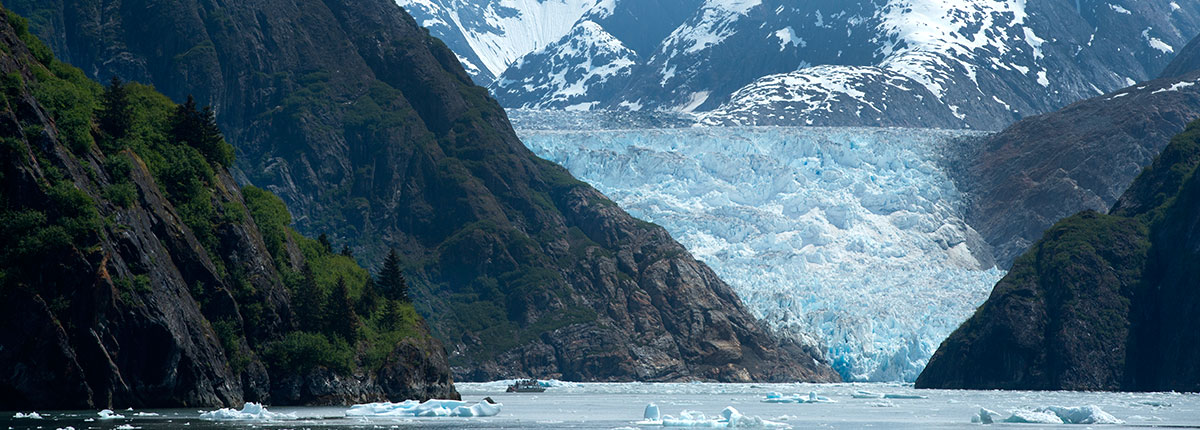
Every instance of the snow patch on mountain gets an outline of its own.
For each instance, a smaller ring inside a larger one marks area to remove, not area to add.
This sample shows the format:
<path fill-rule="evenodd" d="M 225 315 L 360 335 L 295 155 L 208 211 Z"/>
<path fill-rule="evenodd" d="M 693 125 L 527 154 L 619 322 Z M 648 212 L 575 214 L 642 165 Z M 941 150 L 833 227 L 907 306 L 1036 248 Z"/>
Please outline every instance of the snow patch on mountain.
<path fill-rule="evenodd" d="M 636 54 L 597 24 L 591 21 L 582 21 L 558 43 L 533 53 L 521 60 L 554 65 L 555 73 L 545 76 L 527 76 L 520 81 L 506 80 L 503 76 L 497 83 L 495 91 L 517 91 L 539 94 L 542 101 L 536 105 L 526 106 L 534 108 L 550 105 L 564 106 L 571 110 L 589 110 L 596 102 L 580 99 L 588 94 L 592 86 L 606 84 L 613 76 L 628 75 L 632 66 L 636 63 Z"/>
<path fill-rule="evenodd" d="M 567 34 L 584 13 L 596 5 L 596 0 L 395 0 L 398 4 L 406 9 L 425 27 L 430 28 L 434 36 L 447 41 L 458 40 L 451 33 L 457 32 L 465 41 L 466 46 L 450 46 L 461 55 L 468 50 L 474 53 L 483 67 L 493 76 L 498 76 L 520 57 L 546 46 Z"/>
<path fill-rule="evenodd" d="M 664 42 L 665 46 L 679 45 L 684 47 L 683 52 L 687 54 L 691 54 L 720 43 L 727 37 L 737 30 L 733 25 L 739 17 L 746 14 L 750 9 L 761 4 L 762 0 L 706 0 L 700 12 L 700 19 L 695 24 L 685 25 L 678 28 Z M 676 53 L 669 54 L 674 57 Z"/>
<path fill-rule="evenodd" d="M 517 130 L 525 143 L 538 155 L 566 166 L 577 178 L 588 181 L 634 215 L 659 224 L 728 282 L 755 314 L 776 327 L 801 335 L 814 332 L 837 370 L 848 380 L 914 380 L 940 342 L 973 312 L 1004 273 L 989 266 L 990 256 L 976 233 L 960 217 L 964 207 L 962 196 L 937 162 L 942 144 L 964 132 L 901 129 L 696 127 L 683 129 L 556 131 Z"/>

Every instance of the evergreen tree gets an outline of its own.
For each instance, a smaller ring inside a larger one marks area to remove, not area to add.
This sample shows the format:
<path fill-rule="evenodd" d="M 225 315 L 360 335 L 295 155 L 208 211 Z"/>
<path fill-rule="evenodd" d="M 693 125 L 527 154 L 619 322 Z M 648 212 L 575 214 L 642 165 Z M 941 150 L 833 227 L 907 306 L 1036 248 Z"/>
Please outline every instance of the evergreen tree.
<path fill-rule="evenodd" d="M 392 300 L 387 300 L 380 321 L 382 328 L 387 331 L 399 330 L 401 320 L 400 305 L 398 301 Z"/>
<path fill-rule="evenodd" d="M 396 300 L 409 301 L 407 283 L 400 268 L 400 263 L 398 255 L 393 248 L 385 259 L 383 267 L 378 276 L 378 286 L 385 298 Z"/>
<path fill-rule="evenodd" d="M 351 249 L 350 249 L 348 245 L 344 245 L 341 251 L 340 250 L 340 255 L 350 258 L 353 258 L 353 254 Z"/>
<path fill-rule="evenodd" d="M 322 250 L 327 254 L 333 254 L 333 246 L 328 237 L 325 233 L 321 233 L 318 237 L 318 241 L 321 246 Z"/>
<path fill-rule="evenodd" d="M 327 333 L 341 337 L 351 344 L 355 343 L 358 338 L 358 317 L 355 312 L 355 308 L 344 279 L 339 278 L 330 298 L 326 303 L 325 314 L 325 320 L 327 324 Z"/>
<path fill-rule="evenodd" d="M 368 277 L 363 287 L 358 304 L 358 311 L 360 315 L 372 315 L 378 307 L 380 298 L 376 284 L 372 277 Z"/>
<path fill-rule="evenodd" d="M 132 126 L 133 116 L 133 109 L 129 99 L 128 90 L 120 78 L 114 76 L 105 90 L 101 98 L 102 108 L 96 117 L 100 129 L 110 142 L 110 146 L 117 140 L 127 136 Z"/>
<path fill-rule="evenodd" d="M 215 114 L 211 107 L 206 106 L 202 110 L 198 110 L 194 99 L 190 94 L 185 103 L 178 106 L 171 119 L 171 136 L 176 142 L 180 142 L 196 148 L 211 162 L 227 167 L 233 162 L 233 148 L 226 143 L 216 123 Z"/>
<path fill-rule="evenodd" d="M 294 308 L 293 310 L 300 329 L 306 331 L 315 332 L 320 331 L 322 325 L 322 318 L 326 300 L 316 281 L 310 266 L 306 263 L 302 268 L 302 279 L 295 292 Z"/>

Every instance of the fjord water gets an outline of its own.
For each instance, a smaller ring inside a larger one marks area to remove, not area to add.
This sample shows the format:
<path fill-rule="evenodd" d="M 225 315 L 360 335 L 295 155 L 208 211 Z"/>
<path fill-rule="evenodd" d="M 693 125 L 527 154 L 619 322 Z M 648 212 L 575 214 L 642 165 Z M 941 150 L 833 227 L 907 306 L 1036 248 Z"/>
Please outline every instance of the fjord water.
<path fill-rule="evenodd" d="M 688 127 L 685 120 L 629 114 L 563 113 L 512 111 L 513 121 L 523 141 L 535 154 L 565 166 L 574 176 L 591 184 L 635 216 L 659 224 L 730 284 L 756 316 L 813 344 L 821 344 L 833 366 L 848 381 L 913 381 L 942 340 L 974 311 L 1005 272 L 993 267 L 989 248 L 963 218 L 967 203 L 942 160 L 981 132 L 926 129 L 797 127 Z"/>
<path fill-rule="evenodd" d="M 270 408 L 274 412 L 295 413 L 300 419 L 273 421 L 201 421 L 198 410 L 119 411 L 125 419 L 83 421 L 97 416 L 97 411 L 43 412 L 44 420 L 12 419 L 13 412 L 5 412 L 0 421 L 0 428 L 89 429 L 140 428 L 144 429 L 337 428 L 373 429 L 378 428 L 554 429 L 651 429 L 657 427 L 638 424 L 648 403 L 656 403 L 664 414 L 678 416 L 681 410 L 700 411 L 712 418 L 729 405 L 748 416 L 756 416 L 797 429 L 946 429 L 978 427 L 970 422 L 982 406 L 1002 414 L 995 425 L 1012 428 L 1105 428 L 1116 429 L 1146 427 L 1200 428 L 1200 395 L 1173 393 L 1108 393 L 914 390 L 908 385 L 872 383 L 840 384 L 563 383 L 539 394 L 505 394 L 506 382 L 457 384 L 465 400 L 477 401 L 487 395 L 504 405 L 499 416 L 481 418 L 345 418 L 346 407 Z M 1076 425 L 1043 425 L 998 423 L 1013 411 L 1030 410 L 1050 405 L 1063 406 L 1097 405 L 1126 424 L 1094 426 Z M 816 404 L 766 403 L 762 401 L 768 392 L 804 394 L 815 392 L 837 402 Z M 927 397 L 922 399 L 861 399 L 851 396 L 858 391 L 903 395 L 914 394 Z M 134 416 L 138 412 L 153 412 L 161 416 Z"/>

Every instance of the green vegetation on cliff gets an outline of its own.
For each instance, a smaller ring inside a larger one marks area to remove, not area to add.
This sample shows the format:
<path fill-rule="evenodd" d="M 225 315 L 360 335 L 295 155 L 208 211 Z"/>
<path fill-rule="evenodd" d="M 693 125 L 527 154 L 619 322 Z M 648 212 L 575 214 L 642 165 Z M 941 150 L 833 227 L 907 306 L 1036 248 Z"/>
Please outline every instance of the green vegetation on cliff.
<path fill-rule="evenodd" d="M 27 21 L 4 9 L 0 31 L 0 239 L 0 331 L 21 335 L 0 334 L 0 363 L 26 370 L 0 374 L 0 405 L 49 408 L 239 405 L 243 401 L 271 401 L 277 404 L 342 402 L 455 396 L 442 347 L 431 336 L 409 302 L 378 297 L 371 274 L 346 255 L 334 254 L 330 246 L 292 231 L 290 215 L 277 196 L 254 187 L 238 188 L 226 168 L 233 162 L 233 148 L 225 142 L 210 108 L 198 108 L 193 99 L 178 105 L 148 86 L 113 79 L 107 88 L 93 82 L 79 70 L 56 60 L 28 30 Z M 34 342 L 24 339 L 25 328 L 42 333 Z"/>
<path fill-rule="evenodd" d="M 1087 390 L 1194 390 L 1200 387 L 1200 373 L 1192 363 L 1200 337 L 1195 319 L 1188 317 L 1200 302 L 1195 286 L 1200 280 L 1197 225 L 1200 221 L 1200 180 L 1195 173 L 1200 162 L 1200 121 L 1189 124 L 1137 178 L 1107 215 L 1087 211 L 1060 221 L 1014 263 L 1012 270 L 998 283 L 987 301 L 941 345 L 917 381 L 917 387 L 934 388 Z"/>

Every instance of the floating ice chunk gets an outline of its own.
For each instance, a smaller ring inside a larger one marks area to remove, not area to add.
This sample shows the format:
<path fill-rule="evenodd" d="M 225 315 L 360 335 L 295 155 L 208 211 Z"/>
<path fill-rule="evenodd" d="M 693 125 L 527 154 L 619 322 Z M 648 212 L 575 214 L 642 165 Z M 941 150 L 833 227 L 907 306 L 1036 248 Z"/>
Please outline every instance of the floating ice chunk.
<path fill-rule="evenodd" d="M 1064 424 L 1064 421 L 1057 415 L 1051 412 L 1035 411 L 1014 411 L 1011 416 L 1005 419 L 1004 422 L 1013 423 L 1056 424 Z"/>
<path fill-rule="evenodd" d="M 44 419 L 40 414 L 36 412 L 32 412 L 26 413 L 16 412 L 13 417 L 15 419 Z"/>
<path fill-rule="evenodd" d="M 645 414 L 645 420 L 635 423 L 640 426 L 689 427 L 712 428 L 791 428 L 787 424 L 763 419 L 759 417 L 744 415 L 731 406 L 727 407 L 716 417 L 709 417 L 700 411 L 682 410 L 678 418 L 668 415 L 663 415 L 658 419 L 651 419 L 650 404 Z M 659 415 L 656 405 L 653 415 Z"/>
<path fill-rule="evenodd" d="M 1096 405 L 1089 405 L 1077 407 L 1067 407 L 1051 406 L 1039 409 L 1039 411 L 1044 411 L 1051 412 L 1061 418 L 1064 423 L 1071 424 L 1123 424 L 1123 421 L 1104 411 Z"/>
<path fill-rule="evenodd" d="M 891 394 L 885 394 L 882 398 L 889 399 L 926 399 L 929 397 L 915 394 L 897 394 L 893 393 Z"/>
<path fill-rule="evenodd" d="M 863 391 L 859 390 L 861 391 L 857 391 L 851 395 L 853 398 L 860 399 L 879 399 L 884 398 L 884 394 L 867 391 Z"/>
<path fill-rule="evenodd" d="M 145 417 L 151 417 L 158 416 L 161 414 L 150 412 L 144 412 L 140 411 L 133 414 L 134 416 Z"/>
<path fill-rule="evenodd" d="M 126 417 L 122 415 L 117 414 L 113 411 L 109 409 L 105 409 L 98 412 L 99 418 L 103 420 L 118 419 L 122 419 Z"/>
<path fill-rule="evenodd" d="M 788 397 L 786 397 L 781 394 L 777 392 L 769 392 L 764 399 L 763 402 L 768 403 L 795 403 L 799 397 L 799 394 L 794 394 Z"/>
<path fill-rule="evenodd" d="M 451 400 L 431 400 L 424 402 L 412 400 L 397 403 L 385 402 L 353 405 L 346 413 L 347 416 L 364 417 L 376 416 L 381 417 L 409 416 L 416 417 L 488 417 L 497 415 L 501 410 L 502 404 L 488 401 L 482 401 L 472 405 L 465 401 Z"/>
<path fill-rule="evenodd" d="M 268 421 L 291 419 L 298 419 L 294 413 L 277 413 L 268 411 L 262 404 L 251 402 L 247 402 L 240 411 L 230 408 L 223 408 L 218 410 L 200 413 L 200 418 L 207 420 L 245 420 Z"/>
<path fill-rule="evenodd" d="M 1004 422 L 1017 423 L 1075 424 L 1124 424 L 1124 421 L 1117 418 L 1094 405 L 1076 407 L 1047 406 L 1030 411 L 1016 411 Z M 976 419 L 982 420 L 985 411 L 991 412 L 981 408 L 980 416 Z"/>
<path fill-rule="evenodd" d="M 130 424 L 123 424 L 114 428 L 114 430 L 132 430 L 139 429 L 142 427 L 136 427 Z"/>
<path fill-rule="evenodd" d="M 820 396 L 815 392 L 810 392 L 808 398 L 803 403 L 836 403 L 836 401 L 824 396 Z"/>
<path fill-rule="evenodd" d="M 1000 416 L 997 412 L 989 410 L 985 408 L 980 408 L 978 415 L 972 417 L 971 423 L 992 424 L 994 421 L 993 416 Z"/>
<path fill-rule="evenodd" d="M 644 411 L 644 419 L 651 421 L 657 421 L 661 419 L 661 414 L 658 406 L 653 403 L 649 403 L 646 407 Z"/>
<path fill-rule="evenodd" d="M 71 426 L 69 426 L 65 427 L 58 428 L 55 430 L 75 430 L 75 428 Z"/>

